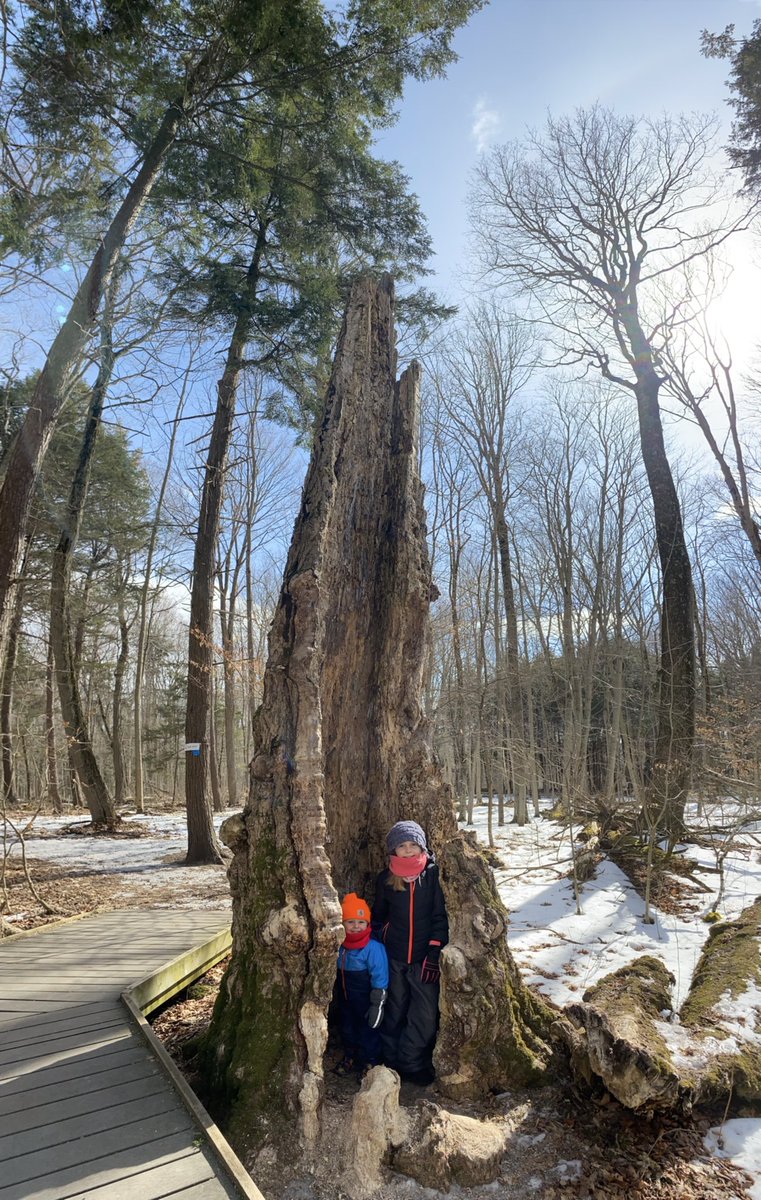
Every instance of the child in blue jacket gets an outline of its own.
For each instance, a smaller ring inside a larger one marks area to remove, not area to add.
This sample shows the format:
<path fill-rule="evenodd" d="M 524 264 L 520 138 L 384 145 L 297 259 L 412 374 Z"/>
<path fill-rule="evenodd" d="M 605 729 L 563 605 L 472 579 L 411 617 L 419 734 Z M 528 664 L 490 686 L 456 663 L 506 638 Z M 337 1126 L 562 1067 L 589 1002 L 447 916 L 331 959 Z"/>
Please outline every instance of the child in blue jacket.
<path fill-rule="evenodd" d="M 389 980 L 388 960 L 385 948 L 377 940 L 371 940 L 370 909 L 366 902 L 355 894 L 350 892 L 342 901 L 342 918 L 346 936 L 338 955 L 338 988 L 342 1039 L 344 1048 L 344 1056 L 334 1069 L 335 1074 L 345 1075 L 355 1071 L 360 1073 L 381 1062 L 381 1044 L 379 1030 L 382 1021 Z"/>

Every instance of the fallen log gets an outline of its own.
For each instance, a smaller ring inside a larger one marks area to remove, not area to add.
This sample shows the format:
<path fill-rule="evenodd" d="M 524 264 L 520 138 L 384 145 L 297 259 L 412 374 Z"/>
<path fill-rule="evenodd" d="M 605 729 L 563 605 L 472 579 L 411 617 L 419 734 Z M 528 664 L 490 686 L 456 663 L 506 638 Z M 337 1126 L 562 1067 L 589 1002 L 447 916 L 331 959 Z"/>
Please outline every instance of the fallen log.
<path fill-rule="evenodd" d="M 590 1085 L 597 1079 L 622 1105 L 635 1110 L 672 1108 L 682 1099 L 681 1082 L 660 1025 L 663 1011 L 671 1009 L 670 986 L 674 980 L 662 962 L 651 956 L 645 956 L 603 978 L 584 994 L 582 1003 L 569 1006 L 553 1027 L 569 1050 L 575 1076 Z"/>
<path fill-rule="evenodd" d="M 680 1013 L 681 1028 L 685 1045 L 677 1060 L 684 1075 L 694 1089 L 697 1101 L 723 1100 L 735 1096 L 752 1102 L 761 1099 L 761 955 L 759 947 L 759 932 L 761 928 L 761 903 L 760 899 L 743 911 L 737 920 L 714 925 L 697 966 L 690 991 Z"/>

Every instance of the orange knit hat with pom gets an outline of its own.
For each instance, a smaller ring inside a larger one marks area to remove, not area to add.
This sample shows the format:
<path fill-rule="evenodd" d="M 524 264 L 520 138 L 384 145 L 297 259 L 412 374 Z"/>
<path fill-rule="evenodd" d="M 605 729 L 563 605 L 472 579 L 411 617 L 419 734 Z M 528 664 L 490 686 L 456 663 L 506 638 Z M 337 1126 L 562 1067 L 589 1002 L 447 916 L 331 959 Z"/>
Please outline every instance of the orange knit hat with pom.
<path fill-rule="evenodd" d="M 371 911 L 369 906 L 365 900 L 359 897 L 354 893 L 350 893 L 344 899 L 342 903 L 342 920 L 361 920 L 369 922 L 371 917 Z"/>

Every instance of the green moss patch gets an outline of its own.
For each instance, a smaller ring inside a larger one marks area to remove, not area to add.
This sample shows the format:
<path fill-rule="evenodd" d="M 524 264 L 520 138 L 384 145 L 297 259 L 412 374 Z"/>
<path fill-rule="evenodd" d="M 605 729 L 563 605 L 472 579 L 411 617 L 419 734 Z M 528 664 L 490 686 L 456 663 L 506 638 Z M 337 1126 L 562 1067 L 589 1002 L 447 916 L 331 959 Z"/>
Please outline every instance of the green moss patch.
<path fill-rule="evenodd" d="M 694 1029 L 713 1025 L 711 1011 L 727 992 L 733 999 L 743 994 L 751 981 L 761 986 L 761 956 L 759 952 L 759 925 L 761 921 L 761 898 L 741 914 L 736 921 L 713 925 L 697 967 L 689 994 L 680 1013 L 682 1024 Z"/>

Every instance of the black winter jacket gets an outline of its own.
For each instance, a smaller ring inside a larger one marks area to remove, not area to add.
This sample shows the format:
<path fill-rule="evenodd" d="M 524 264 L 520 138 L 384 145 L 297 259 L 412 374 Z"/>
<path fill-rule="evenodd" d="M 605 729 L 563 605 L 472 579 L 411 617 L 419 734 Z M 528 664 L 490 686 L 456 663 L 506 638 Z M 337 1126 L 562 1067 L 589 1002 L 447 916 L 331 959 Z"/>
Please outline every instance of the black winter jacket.
<path fill-rule="evenodd" d="M 405 883 L 404 890 L 398 891 L 391 886 L 392 873 L 387 869 L 377 877 L 372 916 L 373 936 L 385 944 L 389 959 L 409 963 L 418 963 L 424 961 L 430 945 L 443 946 L 448 942 L 448 922 L 443 892 L 439 880 L 439 867 L 431 860 L 416 881 Z"/>

